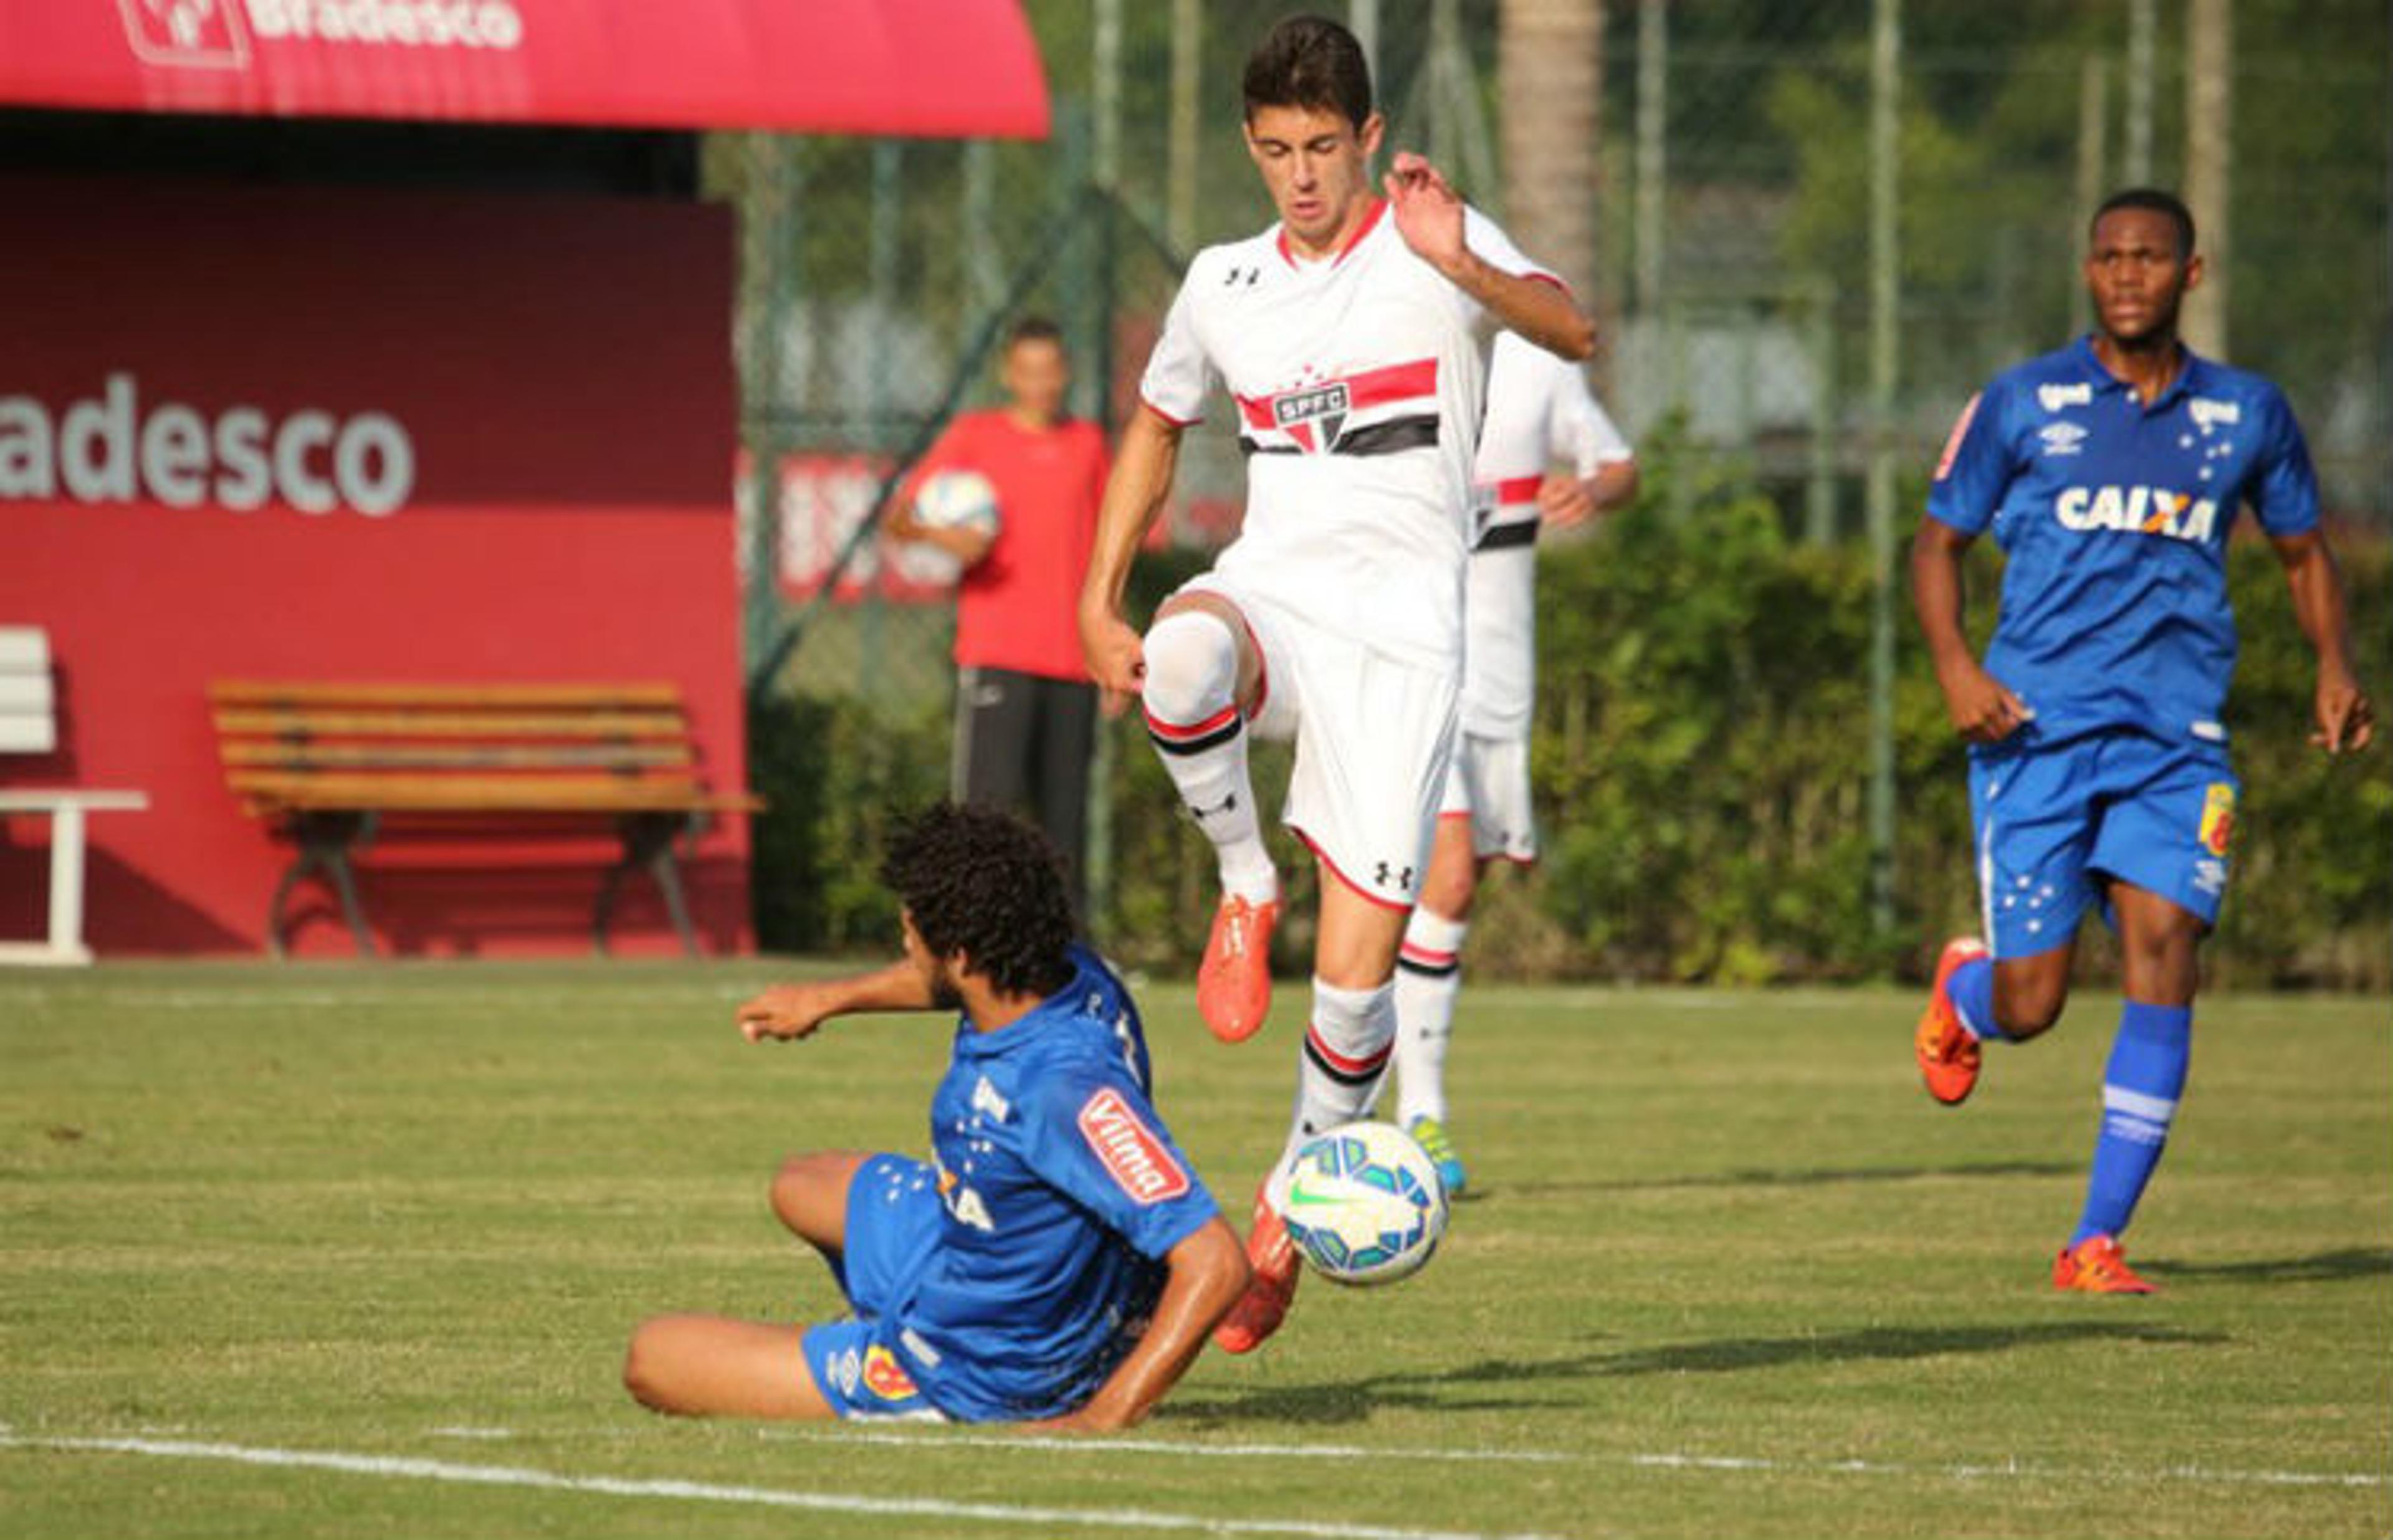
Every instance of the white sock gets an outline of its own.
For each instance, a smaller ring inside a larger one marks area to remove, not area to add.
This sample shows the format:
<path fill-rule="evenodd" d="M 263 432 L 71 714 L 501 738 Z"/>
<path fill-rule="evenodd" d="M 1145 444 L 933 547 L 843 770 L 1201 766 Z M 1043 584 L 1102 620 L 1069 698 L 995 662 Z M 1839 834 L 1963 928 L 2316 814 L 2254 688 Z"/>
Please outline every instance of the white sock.
<path fill-rule="evenodd" d="M 1277 1171 L 1283 1178 L 1297 1150 L 1313 1136 L 1362 1117 L 1372 1105 L 1385 1074 L 1396 1031 L 1395 992 L 1393 981 L 1370 989 L 1341 989 L 1315 977 L 1313 982 L 1313 1010 L 1300 1061 L 1299 1087 L 1289 1133 Z"/>
<path fill-rule="evenodd" d="M 1144 638 L 1145 671 L 1141 698 L 1150 737 L 1186 808 L 1214 846 L 1224 894 L 1263 904 L 1278 897 L 1277 877 L 1262 838 L 1248 767 L 1248 734 L 1236 702 L 1236 646 L 1227 625 L 1214 614 L 1185 609 L 1156 622 Z"/>
<path fill-rule="evenodd" d="M 1398 1027 L 1394 1053 L 1399 1093 L 1397 1123 L 1408 1127 L 1416 1118 L 1427 1116 L 1443 1122 L 1446 1116 L 1444 1071 L 1460 980 L 1458 957 L 1469 928 L 1469 920 L 1445 918 L 1416 906 L 1406 925 L 1394 982 Z"/>

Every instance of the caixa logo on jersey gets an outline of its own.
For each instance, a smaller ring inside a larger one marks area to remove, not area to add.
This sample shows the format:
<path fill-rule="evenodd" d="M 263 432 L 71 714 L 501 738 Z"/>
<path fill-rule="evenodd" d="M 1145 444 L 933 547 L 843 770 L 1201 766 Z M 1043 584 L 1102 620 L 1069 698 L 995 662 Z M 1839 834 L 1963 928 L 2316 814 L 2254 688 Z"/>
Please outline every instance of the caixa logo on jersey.
<path fill-rule="evenodd" d="M 107 373 L 98 395 L 66 401 L 57 411 L 32 395 L 0 394 L 0 500 L 94 504 L 150 502 L 181 509 L 209 504 L 242 513 L 277 503 L 311 516 L 347 510 L 372 516 L 391 515 L 406 505 L 415 486 L 417 458 L 412 437 L 397 417 L 373 409 L 345 414 L 309 406 L 278 415 L 247 404 L 213 411 L 175 400 L 146 401 L 131 372 Z"/>
<path fill-rule="evenodd" d="M 1322 452 L 1335 444 L 1351 408 L 1351 395 L 1347 382 L 1340 381 L 1286 393 L 1273 399 L 1274 424 L 1288 435 L 1306 452 Z"/>
<path fill-rule="evenodd" d="M 2216 530 L 2216 502 L 2156 487 L 2080 486 L 2063 489 L 2055 500 L 2054 514 L 2061 527 L 2076 531 L 2115 530 L 2196 542 L 2207 541 Z"/>
<path fill-rule="evenodd" d="M 1118 1091 L 1108 1087 L 1092 1094 L 1079 1112 L 1077 1123 L 1086 1142 L 1118 1185 L 1142 1207 L 1181 1196 L 1190 1190 L 1190 1180 L 1161 1138 L 1151 1129 Z"/>

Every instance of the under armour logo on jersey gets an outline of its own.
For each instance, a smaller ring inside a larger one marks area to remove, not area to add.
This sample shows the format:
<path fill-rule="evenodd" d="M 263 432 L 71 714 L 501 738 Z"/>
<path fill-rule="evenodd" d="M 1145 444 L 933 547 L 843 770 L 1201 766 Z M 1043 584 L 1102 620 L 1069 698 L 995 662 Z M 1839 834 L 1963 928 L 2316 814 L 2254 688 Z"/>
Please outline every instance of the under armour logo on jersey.
<path fill-rule="evenodd" d="M 1393 884 L 1402 890 L 1409 890 L 1414 881 L 1414 868 L 1408 865 L 1395 869 Z M 1391 884 L 1392 863 L 1382 861 L 1376 863 L 1375 881 L 1379 885 L 1386 886 Z"/>
<path fill-rule="evenodd" d="M 1262 273 L 1261 267 L 1244 267 L 1233 266 L 1226 272 L 1223 288 L 1251 287 L 1258 285 Z"/>

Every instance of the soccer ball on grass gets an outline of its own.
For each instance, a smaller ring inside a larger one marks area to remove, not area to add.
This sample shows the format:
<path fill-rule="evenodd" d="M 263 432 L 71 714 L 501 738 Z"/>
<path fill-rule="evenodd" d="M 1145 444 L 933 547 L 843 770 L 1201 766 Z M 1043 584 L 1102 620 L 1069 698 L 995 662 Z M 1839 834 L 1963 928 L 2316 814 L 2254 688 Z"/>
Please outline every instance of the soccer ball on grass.
<path fill-rule="evenodd" d="M 1314 1270 L 1335 1282 L 1367 1286 L 1393 1282 L 1419 1271 L 1433 1252 L 1447 1222 L 1447 1201 L 1432 1160 L 1410 1136 L 1392 1124 L 1357 1121 L 1323 1133 L 1302 1146 L 1296 1156 L 1281 1208 L 1286 1229 Z"/>

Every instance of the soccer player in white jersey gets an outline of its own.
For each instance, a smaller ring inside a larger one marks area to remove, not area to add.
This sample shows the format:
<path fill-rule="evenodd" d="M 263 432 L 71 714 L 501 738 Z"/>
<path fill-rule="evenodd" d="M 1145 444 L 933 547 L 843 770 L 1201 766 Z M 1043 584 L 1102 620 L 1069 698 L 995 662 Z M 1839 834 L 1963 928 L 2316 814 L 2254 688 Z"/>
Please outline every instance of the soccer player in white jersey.
<path fill-rule="evenodd" d="M 1268 1007 L 1267 944 L 1281 901 L 1247 773 L 1247 730 L 1294 737 L 1297 747 L 1284 817 L 1317 857 L 1321 897 L 1310 1013 L 1288 1145 L 1262 1185 L 1247 1247 L 1256 1279 L 1214 1338 L 1228 1351 L 1249 1351 L 1278 1327 L 1295 1291 L 1299 1261 L 1275 1207 L 1288 1156 L 1310 1133 L 1353 1120 L 1372 1104 L 1396 1033 L 1393 976 L 1406 921 L 1419 893 L 1458 721 L 1469 491 L 1489 329 L 1503 325 L 1573 359 L 1591 352 L 1594 328 L 1560 282 L 1533 265 L 1417 155 L 1399 152 L 1378 197 L 1369 167 L 1383 134 L 1359 45 L 1335 21 L 1299 16 L 1275 26 L 1249 58 L 1243 81 L 1247 146 L 1281 217 L 1260 236 L 1203 250 L 1192 262 L 1150 361 L 1108 485 L 1079 615 L 1092 678 L 1118 701 L 1135 692 L 1174 785 L 1216 847 L 1224 895 L 1198 976 L 1198 1008 L 1217 1035 L 1236 1041 L 1260 1027 Z M 1250 483 L 1242 532 L 1213 567 L 1167 601 L 1144 638 L 1125 620 L 1120 601 L 1132 553 L 1170 491 L 1181 433 L 1199 418 L 1215 380 L 1232 394 Z"/>
<path fill-rule="evenodd" d="M 1529 746 L 1535 680 L 1536 543 L 1541 524 L 1568 529 L 1633 498 L 1639 476 L 1629 446 L 1594 398 L 1580 369 L 1508 333 L 1494 344 L 1475 471 L 1477 500 L 1467 589 L 1467 649 L 1458 740 L 1449 769 L 1428 869 L 1405 933 L 1396 974 L 1398 1119 L 1432 1156 L 1449 1195 L 1464 1192 L 1468 1178 L 1448 1129 L 1444 1070 L 1459 984 L 1459 957 L 1478 881 L 1494 860 L 1531 865 L 1538 854 L 1530 797 Z M 1547 474 L 1557 463 L 1572 467 L 1568 473 Z"/>

